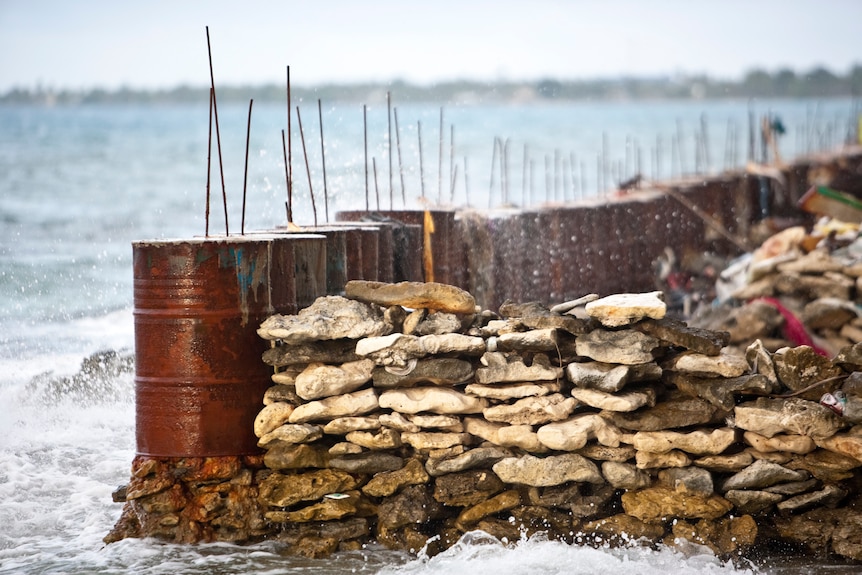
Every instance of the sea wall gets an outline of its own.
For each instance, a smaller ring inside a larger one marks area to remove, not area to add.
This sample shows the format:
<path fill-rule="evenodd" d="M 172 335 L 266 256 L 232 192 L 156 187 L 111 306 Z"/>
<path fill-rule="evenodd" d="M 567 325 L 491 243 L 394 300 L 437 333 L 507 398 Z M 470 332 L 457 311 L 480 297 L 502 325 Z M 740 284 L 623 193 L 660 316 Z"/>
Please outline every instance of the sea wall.
<path fill-rule="evenodd" d="M 187 464 L 182 460 L 136 459 L 123 517 L 109 538 L 154 535 L 177 541 L 278 539 L 292 552 L 317 557 L 374 541 L 395 549 L 439 551 L 476 528 L 511 541 L 539 531 L 566 542 L 628 542 L 639 538 L 676 546 L 685 540 L 705 545 L 724 556 L 779 542 L 862 560 L 862 499 L 859 494 L 862 436 L 853 419 L 792 390 L 800 377 L 831 379 L 828 389 L 862 390 L 860 344 L 849 346 L 830 362 L 805 345 L 773 353 L 756 341 L 742 355 L 727 347 L 729 333 L 693 328 L 668 317 L 660 293 L 627 294 L 569 302 L 550 310 L 539 304 L 506 304 L 496 313 L 477 308 L 470 293 L 442 284 L 349 282 L 343 296 L 325 296 L 295 315 L 275 315 L 263 322 L 258 333 L 272 345 L 262 359 L 275 370 L 253 430 L 265 454 L 260 458 L 211 458 Z"/>
<path fill-rule="evenodd" d="M 832 155 L 799 158 L 788 164 L 666 182 L 642 182 L 639 186 L 605 196 L 528 208 L 515 206 L 490 210 L 432 208 L 428 211 L 339 212 L 337 219 L 352 222 L 382 218 L 425 228 L 431 261 L 416 275 L 393 278 L 397 280 L 435 281 L 458 286 L 470 292 L 482 307 L 495 310 L 505 301 L 564 301 L 585 293 L 639 292 L 666 288 L 657 284 L 656 260 L 666 257 L 668 248 L 674 251 L 677 264 L 696 273 L 701 271 L 704 253 L 721 262 L 751 250 L 775 232 L 793 223 L 811 226 L 816 217 L 798 209 L 797 203 L 812 184 L 829 185 L 849 193 L 862 194 L 862 149 L 851 148 Z M 396 260 L 423 261 L 421 245 L 409 251 L 395 252 Z M 366 276 L 347 279 L 378 279 Z"/>
<path fill-rule="evenodd" d="M 290 552 L 319 556 L 374 540 L 391 547 L 418 550 L 431 538 L 430 552 L 446 547 L 467 530 L 481 529 L 509 540 L 540 531 L 565 541 L 697 541 L 727 555 L 774 543 L 861 560 L 859 468 L 862 463 L 858 372 L 862 359 L 862 321 L 858 318 L 860 249 L 832 229 L 826 237 L 794 232 L 763 245 L 764 260 L 744 270 L 742 282 L 697 330 L 664 315 L 674 294 L 648 295 L 656 286 L 656 259 L 666 252 L 736 254 L 779 221 L 811 179 L 814 167 L 856 173 L 862 155 L 788 167 L 782 194 L 771 194 L 768 219 L 761 216 L 757 178 L 741 175 L 538 210 L 391 212 L 386 221 L 316 230 L 314 255 L 296 249 L 301 235 L 275 230 L 271 242 L 289 249 L 291 265 L 274 251 L 272 272 L 259 288 L 281 296 L 264 305 L 281 312 L 263 323 L 234 321 L 231 328 L 244 333 L 228 340 L 271 344 L 263 359 L 275 372 L 253 388 L 261 413 L 239 425 L 227 417 L 218 427 L 255 448 L 240 454 L 212 450 L 169 457 L 138 449 L 129 483 L 115 491 L 114 500 L 124 503 L 121 519 L 105 540 L 151 536 L 177 542 L 282 540 Z M 205 288 L 260 296 L 230 273 Z M 591 292 L 635 294 L 600 305 L 574 299 Z M 182 263 L 174 260 L 159 268 L 143 257 L 135 281 Z M 435 280 L 445 284 L 376 285 L 348 280 Z M 198 335 L 200 319 L 184 306 L 186 333 Z M 169 422 L 157 430 L 163 445 L 172 446 Z M 206 439 L 176 425 L 177 440 Z M 195 404 L 181 404 L 191 416 L 206 405 L 200 394 Z M 225 361 L 239 350 L 222 349 L 208 356 Z M 175 380 L 194 392 L 196 374 Z M 199 349 L 197 336 L 187 338 L 190 354 Z M 569 305 L 548 309 L 538 302 L 565 302 Z M 347 213 L 344 220 L 365 219 L 369 214 Z M 794 213 L 794 221 L 812 222 L 810 215 Z"/>

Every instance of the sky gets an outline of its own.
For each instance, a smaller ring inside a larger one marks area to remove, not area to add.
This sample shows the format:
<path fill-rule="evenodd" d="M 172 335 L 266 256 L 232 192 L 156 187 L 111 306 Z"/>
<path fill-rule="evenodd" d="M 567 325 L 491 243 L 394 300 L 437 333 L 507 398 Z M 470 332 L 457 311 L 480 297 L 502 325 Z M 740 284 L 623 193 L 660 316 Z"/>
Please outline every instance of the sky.
<path fill-rule="evenodd" d="M 283 83 L 288 64 L 293 85 L 310 86 L 326 83 L 386 82 L 399 79 L 420 84 L 459 79 L 528 81 L 551 77 L 563 80 L 705 74 L 718 79 L 740 79 L 750 69 L 807 71 L 821 65 L 841 75 L 862 60 L 862 0 L 281 0 L 139 0 L 0 0 L 0 94 L 14 88 L 90 89 L 95 87 L 161 89 L 178 85 L 205 86 L 210 83 L 206 29 L 208 25 L 216 85 Z"/>

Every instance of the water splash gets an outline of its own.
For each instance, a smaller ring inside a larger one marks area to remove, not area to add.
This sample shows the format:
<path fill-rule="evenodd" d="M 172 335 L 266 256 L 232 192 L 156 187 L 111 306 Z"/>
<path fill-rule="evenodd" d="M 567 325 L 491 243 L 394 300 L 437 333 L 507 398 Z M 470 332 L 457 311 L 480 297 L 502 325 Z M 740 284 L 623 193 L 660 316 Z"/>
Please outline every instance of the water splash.
<path fill-rule="evenodd" d="M 131 401 L 133 392 L 130 374 L 134 373 L 134 355 L 129 349 L 99 351 L 83 359 L 79 370 L 71 376 L 57 376 L 51 370 L 32 377 L 26 386 L 26 395 L 29 400 L 44 405 L 56 405 L 61 402 L 68 401 L 78 406 L 90 406 L 99 404 Z"/>
<path fill-rule="evenodd" d="M 758 574 L 756 568 L 743 566 L 739 567 L 730 562 L 723 562 L 704 547 L 694 545 L 685 547 L 682 551 L 663 547 L 656 549 L 632 541 L 618 548 L 571 545 L 536 535 L 508 544 L 480 531 L 465 533 L 458 542 L 447 550 L 431 558 L 422 552 L 416 559 L 398 567 L 387 567 L 380 571 L 380 575 L 445 574 L 474 573 L 478 571 L 492 572 L 496 575 L 590 575 L 609 573 L 620 575 L 665 575 L 694 573 L 709 574 Z"/>

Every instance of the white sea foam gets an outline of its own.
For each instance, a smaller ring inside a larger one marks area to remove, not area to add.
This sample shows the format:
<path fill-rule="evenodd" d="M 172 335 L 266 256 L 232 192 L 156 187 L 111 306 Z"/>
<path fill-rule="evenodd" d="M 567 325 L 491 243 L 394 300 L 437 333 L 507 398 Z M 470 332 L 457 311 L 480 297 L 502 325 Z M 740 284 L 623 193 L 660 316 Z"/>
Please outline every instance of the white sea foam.
<path fill-rule="evenodd" d="M 395 575 L 472 574 L 480 570 L 500 575 L 596 575 L 610 573 L 618 575 L 670 575 L 697 572 L 704 574 L 749 574 L 757 572 L 751 567 L 738 567 L 720 560 L 706 548 L 692 545 L 682 552 L 668 548 L 655 549 L 635 543 L 619 548 L 599 548 L 561 543 L 537 535 L 508 545 L 487 534 L 478 531 L 466 533 L 456 545 L 432 558 L 422 556 L 403 565 L 384 568 L 379 575 Z"/>

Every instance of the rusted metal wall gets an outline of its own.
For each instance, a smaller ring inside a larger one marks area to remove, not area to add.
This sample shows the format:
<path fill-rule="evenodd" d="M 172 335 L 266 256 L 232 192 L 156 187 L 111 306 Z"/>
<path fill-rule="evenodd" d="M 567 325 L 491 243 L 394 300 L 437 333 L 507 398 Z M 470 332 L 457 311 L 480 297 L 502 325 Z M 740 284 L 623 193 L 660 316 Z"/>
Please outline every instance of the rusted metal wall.
<path fill-rule="evenodd" d="M 495 309 L 506 300 L 553 303 L 575 298 L 588 293 L 608 294 L 629 291 L 657 290 L 655 262 L 669 247 L 680 261 L 703 251 L 732 256 L 742 250 L 715 230 L 715 222 L 729 234 L 745 238 L 754 218 L 759 215 L 757 189 L 746 175 L 676 184 L 673 189 L 684 200 L 657 190 L 645 190 L 604 198 L 592 198 L 576 203 L 524 210 L 510 209 L 454 212 L 446 210 L 431 211 L 435 230 L 431 237 L 431 248 L 434 258 L 434 280 L 459 286 L 469 290 L 483 307 Z M 377 216 L 421 226 L 424 211 L 383 212 Z M 367 215 L 362 212 L 347 212 L 337 215 L 342 220 L 358 220 Z M 397 254 L 393 257 L 419 260 L 420 254 Z M 702 213 L 694 213 L 686 204 L 698 206 Z M 714 222 L 712 226 L 705 221 L 704 214 Z"/>

